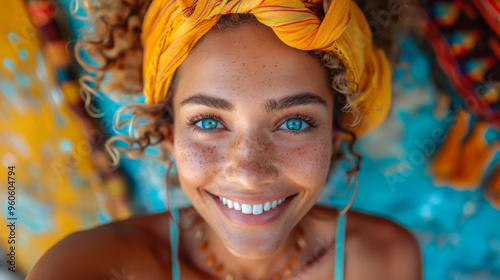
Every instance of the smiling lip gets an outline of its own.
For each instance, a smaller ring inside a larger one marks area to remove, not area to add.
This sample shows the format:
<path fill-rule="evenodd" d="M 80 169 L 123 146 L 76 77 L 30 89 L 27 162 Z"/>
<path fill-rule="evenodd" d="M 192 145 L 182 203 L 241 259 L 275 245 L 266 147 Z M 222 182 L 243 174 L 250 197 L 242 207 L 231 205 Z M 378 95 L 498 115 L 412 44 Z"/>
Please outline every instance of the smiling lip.
<path fill-rule="evenodd" d="M 226 218 L 230 220 L 239 225 L 246 226 L 260 226 L 265 225 L 272 222 L 278 218 L 285 210 L 293 199 L 297 194 L 292 195 L 287 197 L 282 203 L 275 208 L 258 215 L 248 214 L 244 214 L 240 211 L 228 208 L 219 198 L 219 196 L 214 195 L 208 192 L 207 192 L 212 198 Z"/>

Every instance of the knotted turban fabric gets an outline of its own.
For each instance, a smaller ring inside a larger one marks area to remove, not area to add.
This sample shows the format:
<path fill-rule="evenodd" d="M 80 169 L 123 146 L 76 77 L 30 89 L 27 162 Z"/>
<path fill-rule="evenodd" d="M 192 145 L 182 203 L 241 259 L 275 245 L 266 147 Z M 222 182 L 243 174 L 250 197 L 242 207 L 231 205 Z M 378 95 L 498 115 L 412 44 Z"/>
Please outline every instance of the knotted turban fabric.
<path fill-rule="evenodd" d="M 382 122 L 389 111 L 391 99 L 391 70 L 384 52 L 373 46 L 371 33 L 366 18 L 354 1 L 344 0 L 334 0 L 325 15 L 323 11 L 323 1 L 315 0 L 162 0 L 153 0 L 145 16 L 141 38 L 144 49 L 144 63 L 143 74 L 146 103 L 155 104 L 165 100 L 174 74 L 199 39 L 213 27 L 222 15 L 230 13 L 251 13 L 263 24 L 272 28 L 278 38 L 291 47 L 302 50 L 311 50 L 315 49 L 333 51 L 347 68 L 346 78 L 358 84 L 360 93 L 354 104 L 361 114 L 361 122 L 348 128 L 358 136 L 362 136 Z M 347 125 L 352 122 L 352 114 L 343 113 L 342 122 Z M 348 83 L 352 90 L 356 89 L 355 83 Z"/>

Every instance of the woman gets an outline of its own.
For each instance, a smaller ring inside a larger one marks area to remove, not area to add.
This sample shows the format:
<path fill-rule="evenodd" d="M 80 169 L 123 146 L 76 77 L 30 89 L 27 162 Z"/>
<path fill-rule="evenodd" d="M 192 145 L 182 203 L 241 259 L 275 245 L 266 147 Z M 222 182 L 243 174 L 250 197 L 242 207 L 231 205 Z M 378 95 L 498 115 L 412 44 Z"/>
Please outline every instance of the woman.
<path fill-rule="evenodd" d="M 129 138 L 121 138 L 139 145 L 139 154 L 150 144 L 160 143 L 177 169 L 176 179 L 193 206 L 164 213 L 134 217 L 70 235 L 47 252 L 28 275 L 28 279 L 386 279 L 421 279 L 419 246 L 410 233 L 390 221 L 351 211 L 347 222 L 345 212 L 315 205 L 329 173 L 341 155 L 342 138 L 352 142 L 374 128 L 386 117 L 390 101 L 390 72 L 386 58 L 381 51 L 373 47 L 364 16 L 354 2 L 336 0 L 328 10 L 328 3 L 291 1 L 169 1 L 155 0 L 149 5 L 139 5 L 135 11 L 126 13 L 131 18 L 145 14 L 141 37 L 144 48 L 144 91 L 148 105 L 132 105 L 134 116 L 150 120 Z M 97 71 L 113 71 L 121 77 L 131 73 L 124 70 L 135 63 L 111 51 L 98 51 L 96 46 L 116 50 L 119 45 L 103 40 L 92 42 L 94 58 L 107 60 Z M 112 30 L 115 42 L 134 34 Z M 137 20 L 128 20 L 127 30 L 134 30 Z M 108 23 L 121 18 L 107 16 Z M 132 42 L 122 49 L 138 47 Z M 171 185 L 170 168 L 166 180 Z M 137 155 L 137 149 L 128 154 Z"/>

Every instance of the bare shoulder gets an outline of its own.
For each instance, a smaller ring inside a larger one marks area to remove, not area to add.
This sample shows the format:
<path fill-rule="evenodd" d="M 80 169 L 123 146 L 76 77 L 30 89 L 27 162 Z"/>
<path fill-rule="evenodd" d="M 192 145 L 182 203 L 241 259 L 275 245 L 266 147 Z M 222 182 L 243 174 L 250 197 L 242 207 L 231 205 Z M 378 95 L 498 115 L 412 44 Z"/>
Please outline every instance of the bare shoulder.
<path fill-rule="evenodd" d="M 349 216 L 346 232 L 347 236 L 346 241 L 346 253 L 349 249 L 356 257 L 358 265 L 365 260 L 376 260 L 367 267 L 374 266 L 372 276 L 376 275 L 377 271 L 382 271 L 379 279 L 416 280 L 422 279 L 421 254 L 419 245 L 416 239 L 411 232 L 395 222 L 389 219 L 354 211 Z"/>
<path fill-rule="evenodd" d="M 27 280 L 48 279 L 73 279 L 77 280 L 90 279 L 130 279 L 134 278 L 155 279 L 169 279 L 170 275 L 169 268 L 170 258 L 168 236 L 169 229 L 168 216 L 164 213 L 138 216 L 102 225 L 94 228 L 73 233 L 64 238 L 46 252 L 35 265 L 28 275 Z"/>
<path fill-rule="evenodd" d="M 419 244 L 411 232 L 392 220 L 382 217 L 368 214 L 353 210 L 349 210 L 346 228 L 345 249 L 345 263 L 346 279 L 397 280 L 418 280 L 422 279 L 421 255 Z M 331 223 L 337 221 L 338 210 L 333 208 L 320 206 L 316 206 L 313 208 L 316 215 L 321 217 L 331 228 Z M 323 225 L 322 230 L 329 230 Z"/>

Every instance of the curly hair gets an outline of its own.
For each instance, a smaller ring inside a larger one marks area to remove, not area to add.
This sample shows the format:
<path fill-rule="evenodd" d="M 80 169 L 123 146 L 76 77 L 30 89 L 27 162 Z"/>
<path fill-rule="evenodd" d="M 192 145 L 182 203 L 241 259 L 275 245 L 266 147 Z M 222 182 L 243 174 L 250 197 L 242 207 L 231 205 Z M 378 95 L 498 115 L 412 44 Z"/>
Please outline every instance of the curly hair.
<path fill-rule="evenodd" d="M 94 75 L 85 74 L 80 77 L 81 94 L 90 115 L 97 115 L 96 110 L 91 104 L 92 96 L 99 96 L 98 91 L 106 92 L 106 94 L 117 94 L 134 96 L 142 93 L 143 86 L 142 75 L 142 59 L 143 49 L 140 43 L 141 25 L 151 0 L 109 0 L 105 1 L 87 0 L 82 0 L 86 10 L 93 20 L 93 30 L 85 35 L 75 46 L 76 57 L 81 66 L 88 72 Z M 172 96 L 171 92 L 176 80 L 174 75 L 173 82 L 165 101 L 158 104 L 132 104 L 124 106 L 117 111 L 115 126 L 120 129 L 128 126 L 130 134 L 114 136 L 106 142 L 106 147 L 113 161 L 113 165 L 117 165 L 121 151 L 131 158 L 137 158 L 145 154 L 145 148 L 159 144 L 173 133 L 167 129 L 168 124 L 173 123 Z M 352 83 L 357 90 L 357 83 L 346 80 L 346 68 L 332 51 L 309 50 L 308 54 L 318 59 L 322 67 L 326 70 L 329 82 L 335 93 L 334 128 L 348 135 L 350 157 L 356 158 L 356 163 L 349 174 L 359 171 L 361 160 L 361 156 L 354 151 L 355 134 L 342 126 L 355 126 L 360 120 L 360 114 L 353 105 L 360 92 L 351 90 L 348 84 Z M 223 15 L 211 31 L 223 32 L 256 20 L 254 14 L 229 14 Z M 348 124 L 342 124 L 339 120 L 342 114 L 350 114 L 353 122 Z M 93 65 L 82 59 L 82 49 L 95 61 Z M 167 153 L 162 148 L 160 160 L 170 164 Z M 380 36 L 383 47 L 390 47 L 390 40 L 385 36 Z M 129 111 L 133 118 L 120 121 L 121 115 Z M 117 140 L 128 144 L 128 148 L 119 147 L 114 144 Z M 345 158 L 347 154 L 340 151 L 333 159 Z M 373 8 L 373 1 L 366 1 L 361 8 L 365 6 Z"/>

